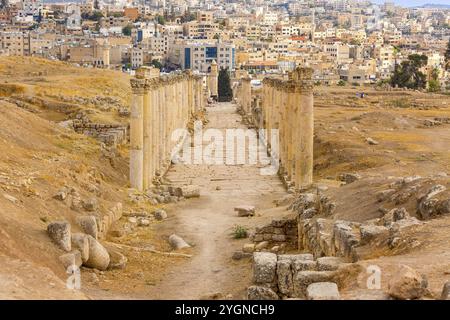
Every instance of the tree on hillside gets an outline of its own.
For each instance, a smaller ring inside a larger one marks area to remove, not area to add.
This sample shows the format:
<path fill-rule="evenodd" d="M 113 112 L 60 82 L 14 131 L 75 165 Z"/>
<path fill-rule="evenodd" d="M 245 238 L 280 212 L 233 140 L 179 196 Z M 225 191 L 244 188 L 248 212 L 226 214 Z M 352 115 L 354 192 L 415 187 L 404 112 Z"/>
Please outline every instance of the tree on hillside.
<path fill-rule="evenodd" d="M 163 66 L 160 61 L 159 61 L 155 59 L 153 59 L 150 64 L 152 65 L 150 66 L 152 66 L 159 69 L 160 70 L 162 70 Z"/>
<path fill-rule="evenodd" d="M 445 54 L 445 62 L 446 70 L 450 70 L 450 38 L 449 40 Z"/>
<path fill-rule="evenodd" d="M 428 57 L 424 55 L 414 54 L 408 56 L 408 60 L 402 62 L 400 65 L 396 64 L 395 67 L 394 73 L 391 78 L 391 86 L 397 86 L 401 88 L 420 89 L 426 87 L 426 75 L 419 70 L 428 63 Z"/>
<path fill-rule="evenodd" d="M 218 100 L 221 102 L 227 102 L 232 100 L 233 93 L 232 92 L 230 81 L 230 76 L 228 70 L 228 69 L 221 68 L 219 72 L 218 79 Z"/>
<path fill-rule="evenodd" d="M 440 83 L 438 79 L 439 79 L 439 69 L 437 68 L 433 68 L 430 79 L 428 82 L 428 91 L 431 92 L 436 92 L 440 91 Z"/>
<path fill-rule="evenodd" d="M 123 35 L 127 36 L 131 36 L 132 29 L 132 25 L 129 24 L 125 26 L 122 29 L 122 31 Z"/>

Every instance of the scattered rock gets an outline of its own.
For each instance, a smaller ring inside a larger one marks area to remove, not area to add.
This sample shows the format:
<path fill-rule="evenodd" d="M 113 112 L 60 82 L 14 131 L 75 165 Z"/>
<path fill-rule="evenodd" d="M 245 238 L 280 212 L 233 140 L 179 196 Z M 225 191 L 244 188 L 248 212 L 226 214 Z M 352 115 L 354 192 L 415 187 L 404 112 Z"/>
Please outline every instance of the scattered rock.
<path fill-rule="evenodd" d="M 137 225 L 140 226 L 149 226 L 150 224 L 150 220 L 142 217 L 139 217 L 137 221 Z"/>
<path fill-rule="evenodd" d="M 279 300 L 278 296 L 274 291 L 269 288 L 260 286 L 250 286 L 247 290 L 247 299 L 250 300 Z"/>
<path fill-rule="evenodd" d="M 239 260 L 252 257 L 252 253 L 240 251 L 235 251 L 232 256 L 232 259 L 235 260 Z"/>
<path fill-rule="evenodd" d="M 87 261 L 89 258 L 89 243 L 87 235 L 82 233 L 73 233 L 71 237 L 72 249 L 76 249 L 80 252 L 81 258 L 83 263 Z"/>
<path fill-rule="evenodd" d="M 156 219 L 160 221 L 165 219 L 167 218 L 167 214 L 165 210 L 161 209 L 158 209 L 154 211 L 153 214 L 155 218 Z"/>
<path fill-rule="evenodd" d="M 367 139 L 366 137 L 366 142 L 370 145 L 378 145 L 379 143 L 379 142 L 369 137 Z"/>
<path fill-rule="evenodd" d="M 421 298 L 427 291 L 427 280 L 421 275 L 417 271 L 410 267 L 405 265 L 401 265 L 398 271 L 391 278 L 388 283 L 388 294 L 394 298 L 405 300 Z"/>
<path fill-rule="evenodd" d="M 61 221 L 56 221 L 58 222 L 53 222 L 48 225 L 47 227 L 47 231 L 51 239 L 62 249 L 68 252 L 71 251 L 71 227 L 69 223 Z"/>
<path fill-rule="evenodd" d="M 15 204 L 19 203 L 19 200 L 16 198 L 8 194 L 3 194 L 3 197 L 9 201 Z"/>
<path fill-rule="evenodd" d="M 53 198 L 60 201 L 64 201 L 66 199 L 67 195 L 67 193 L 65 189 L 64 190 L 60 190 L 57 194 L 53 196 Z"/>
<path fill-rule="evenodd" d="M 277 255 L 273 253 L 265 252 L 255 252 L 253 256 L 253 277 L 254 283 L 273 283 L 275 279 L 277 262 Z"/>
<path fill-rule="evenodd" d="M 74 250 L 74 251 L 64 254 L 59 257 L 59 259 L 63 265 L 66 271 L 70 266 L 76 266 L 77 268 L 81 267 L 82 263 L 81 253 L 77 250 Z"/>
<path fill-rule="evenodd" d="M 174 249 L 176 250 L 190 247 L 190 245 L 182 238 L 175 234 L 172 234 L 169 238 L 169 242 Z"/>
<path fill-rule="evenodd" d="M 98 228 L 97 221 L 95 217 L 96 216 L 80 216 L 76 218 L 76 223 L 80 226 L 84 233 L 88 234 L 96 239 L 98 239 Z"/>
<path fill-rule="evenodd" d="M 256 248 L 255 244 L 244 244 L 243 247 L 243 252 L 248 253 L 252 253 L 254 252 Z"/>
<path fill-rule="evenodd" d="M 349 184 L 356 181 L 361 179 L 361 177 L 359 174 L 353 173 L 344 173 L 339 176 L 339 180 L 344 182 L 347 184 Z"/>
<path fill-rule="evenodd" d="M 257 244 L 256 243 L 255 250 L 258 251 L 265 249 L 269 246 L 269 242 L 267 241 L 263 241 L 261 242 Z"/>
<path fill-rule="evenodd" d="M 242 205 L 237 207 L 236 208 L 235 206 L 234 211 L 237 211 L 239 217 L 243 217 L 254 216 L 255 212 L 255 208 L 254 206 L 246 205 Z"/>
<path fill-rule="evenodd" d="M 126 268 L 126 265 L 128 261 L 127 257 L 126 257 L 118 250 L 114 248 L 108 247 L 108 252 L 110 256 L 110 262 L 108 266 L 108 269 L 112 270 L 113 269 L 119 269 L 121 270 Z"/>
<path fill-rule="evenodd" d="M 450 281 L 449 281 L 444 284 L 443 289 L 441 295 L 441 300 L 450 300 Z"/>
<path fill-rule="evenodd" d="M 319 282 L 317 283 L 313 283 L 308 286 L 306 292 L 306 296 L 308 300 L 339 300 L 340 298 L 339 292 L 336 283 L 330 282 Z"/>
<path fill-rule="evenodd" d="M 172 195 L 179 197 L 189 198 L 200 197 L 200 189 L 198 186 L 194 185 L 186 185 L 188 186 L 183 186 L 175 188 L 173 193 Z"/>
<path fill-rule="evenodd" d="M 110 257 L 108 252 L 96 239 L 89 235 L 87 235 L 89 243 L 89 258 L 84 264 L 85 266 L 103 271 L 107 269 L 110 263 Z"/>
<path fill-rule="evenodd" d="M 82 207 L 87 211 L 94 212 L 92 211 L 97 211 L 98 207 L 98 202 L 96 198 L 90 198 L 90 199 L 82 201 Z"/>

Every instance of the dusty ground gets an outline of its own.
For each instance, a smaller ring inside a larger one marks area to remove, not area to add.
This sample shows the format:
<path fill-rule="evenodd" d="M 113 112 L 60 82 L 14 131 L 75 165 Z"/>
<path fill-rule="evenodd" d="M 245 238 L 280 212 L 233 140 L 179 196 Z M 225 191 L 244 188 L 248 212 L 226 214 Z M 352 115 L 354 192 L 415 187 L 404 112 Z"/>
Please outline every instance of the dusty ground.
<path fill-rule="evenodd" d="M 65 290 L 66 275 L 57 258 L 63 253 L 49 240 L 45 230 L 49 221 L 64 219 L 73 222 L 77 215 L 86 213 L 70 209 L 69 204 L 52 199 L 62 186 L 75 187 L 83 199 L 97 197 L 100 215 L 120 200 L 124 205 L 124 216 L 119 223 L 126 223 L 128 214 L 145 211 L 150 212 L 156 208 L 145 202 L 130 202 L 127 174 L 128 151 L 126 146 L 119 148 L 112 162 L 104 157 L 97 141 L 61 128 L 53 122 L 67 119 L 73 110 L 87 110 L 94 121 L 126 123 L 127 119 L 117 116 L 117 105 L 128 107 L 130 90 L 127 76 L 117 72 L 76 68 L 63 63 L 31 58 L 0 58 L 0 207 L 0 298 L 16 298 L 70 299 L 77 298 L 110 299 L 194 298 L 232 295 L 233 299 L 242 297 L 251 280 L 250 262 L 245 260 L 237 262 L 231 259 L 231 254 L 249 240 L 234 240 L 230 232 L 237 223 L 251 230 L 275 218 L 289 214 L 284 208 L 275 208 L 273 201 L 286 193 L 277 176 L 260 176 L 258 166 L 174 165 L 166 177 L 174 183 L 187 181 L 201 186 L 202 197 L 164 206 L 170 218 L 162 222 L 152 222 L 150 227 L 139 227 L 133 233 L 120 238 L 107 237 L 109 241 L 140 247 L 151 246 L 162 251 L 171 251 L 166 239 L 172 232 L 183 236 L 194 247 L 183 250 L 193 258 L 172 257 L 123 250 L 129 261 L 126 269 L 103 272 L 82 269 L 83 290 L 79 293 Z M 421 175 L 450 188 L 449 180 L 443 173 L 450 174 L 450 123 L 443 121 L 437 123 L 433 120 L 450 118 L 450 97 L 445 95 L 410 92 L 386 92 L 365 88 L 339 88 L 317 87 L 315 99 L 315 181 L 329 186 L 328 195 L 336 200 L 337 207 L 334 219 L 346 219 L 360 222 L 380 216 L 380 205 L 388 209 L 399 205 L 391 202 L 379 204 L 374 193 L 385 188 L 397 177 Z M 432 292 L 437 296 L 444 281 L 450 280 L 449 239 L 450 217 L 443 216 L 426 222 L 409 235 L 419 242 L 420 246 L 397 252 L 385 252 L 361 263 L 379 265 L 383 270 L 383 286 L 398 264 L 406 263 L 427 275 Z M 222 104 L 209 110 L 209 128 L 243 128 L 231 104 Z M 259 214 L 252 218 L 238 218 L 233 210 L 235 205 L 254 204 Z M 100 105 L 77 103 L 79 97 L 103 98 L 113 96 L 118 104 L 109 109 L 106 102 Z M 363 179 L 338 188 L 337 176 L 347 172 L 358 172 Z M 39 97 L 44 103 L 19 106 L 13 102 L 31 96 Z M 413 197 L 401 204 L 413 215 L 416 203 Z M 347 298 L 357 298 L 358 291 L 351 288 L 342 295 Z M 68 112 L 56 111 L 45 106 L 55 104 L 72 110 Z M 369 137 L 377 141 L 378 145 L 369 145 L 365 140 Z M 361 90 L 368 95 L 363 99 L 355 97 Z M 359 282 L 364 285 L 366 274 L 360 274 Z M 94 272 L 100 281 L 91 281 Z M 65 95 L 71 97 L 69 102 L 62 100 Z"/>

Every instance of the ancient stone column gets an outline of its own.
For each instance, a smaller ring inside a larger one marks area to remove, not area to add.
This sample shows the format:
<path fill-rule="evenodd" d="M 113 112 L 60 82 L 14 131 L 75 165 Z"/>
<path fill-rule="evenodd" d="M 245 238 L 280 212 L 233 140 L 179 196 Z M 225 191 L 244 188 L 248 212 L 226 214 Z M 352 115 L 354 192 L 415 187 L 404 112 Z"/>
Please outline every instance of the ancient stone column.
<path fill-rule="evenodd" d="M 143 113 L 144 97 L 145 83 L 145 79 L 141 78 L 131 79 L 132 95 L 131 107 L 130 128 L 130 183 L 131 187 L 141 191 L 143 190 Z"/>
<path fill-rule="evenodd" d="M 143 115 L 143 176 L 143 189 L 145 190 L 149 188 L 152 182 L 153 176 L 152 147 L 152 126 L 153 106 L 152 102 L 153 98 L 152 93 L 153 88 L 151 79 L 146 79 L 144 96 Z"/>
<path fill-rule="evenodd" d="M 210 93 L 212 98 L 217 99 L 218 97 L 218 66 L 216 61 L 214 59 L 211 64 L 211 67 L 209 77 L 209 87 Z"/>
<path fill-rule="evenodd" d="M 252 98 L 251 87 L 251 78 L 247 78 L 249 77 L 243 79 L 243 92 L 244 104 L 243 108 L 246 114 L 249 114 L 251 111 L 251 102 Z"/>
<path fill-rule="evenodd" d="M 287 118 L 287 169 L 288 179 L 292 181 L 294 172 L 294 159 L 295 141 L 293 140 L 295 136 L 294 134 L 296 126 L 296 120 L 297 116 L 296 113 L 296 109 L 297 105 L 295 97 L 295 86 L 292 81 L 289 81 L 287 85 L 287 110 L 289 116 Z"/>
<path fill-rule="evenodd" d="M 159 168 L 158 169 L 159 153 L 159 149 L 158 147 L 160 142 L 160 138 L 158 133 L 159 131 L 159 118 L 160 108 L 159 89 L 160 85 L 161 87 L 161 82 L 160 78 L 156 79 L 154 84 L 154 88 L 152 92 L 154 107 L 152 111 L 152 115 L 153 115 L 151 123 L 152 123 L 152 134 L 153 138 L 152 145 L 152 155 L 153 171 L 153 175 L 156 176 L 156 172 Z"/>
<path fill-rule="evenodd" d="M 296 82 L 296 89 L 298 96 L 298 124 L 300 128 L 298 139 L 298 144 L 296 156 L 296 188 L 301 189 L 311 184 L 313 180 L 313 147 L 314 127 L 313 104 L 313 98 L 312 69 L 306 68 L 298 68 L 295 72 L 294 79 Z"/>

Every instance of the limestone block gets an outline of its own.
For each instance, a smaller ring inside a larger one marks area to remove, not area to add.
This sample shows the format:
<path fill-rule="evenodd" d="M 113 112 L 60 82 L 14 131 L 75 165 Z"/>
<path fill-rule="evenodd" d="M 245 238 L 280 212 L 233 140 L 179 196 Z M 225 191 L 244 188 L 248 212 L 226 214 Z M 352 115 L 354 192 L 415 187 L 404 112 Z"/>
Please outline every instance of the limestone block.
<path fill-rule="evenodd" d="M 321 257 L 317 259 L 317 267 L 318 271 L 333 271 L 338 269 L 341 264 L 345 262 L 342 258 L 336 257 Z"/>
<path fill-rule="evenodd" d="M 77 249 L 80 253 L 81 257 L 83 263 L 87 261 L 89 258 L 89 243 L 87 235 L 82 233 L 73 233 L 71 237 L 72 247 L 73 249 Z"/>
<path fill-rule="evenodd" d="M 306 297 L 306 290 L 309 285 L 313 283 L 322 282 L 331 282 L 334 273 L 331 271 L 301 271 L 296 273 L 293 279 L 294 287 L 294 297 Z"/>
<path fill-rule="evenodd" d="M 81 216 L 76 218 L 76 220 L 77 224 L 81 227 L 82 231 L 87 234 L 90 235 L 96 239 L 98 239 L 98 231 L 99 229 L 97 225 L 97 220 L 95 216 Z"/>
<path fill-rule="evenodd" d="M 336 283 L 330 282 L 317 282 L 319 283 L 314 283 L 309 285 L 307 288 L 306 296 L 308 300 L 339 300 L 340 298 L 339 292 Z"/>
<path fill-rule="evenodd" d="M 247 289 L 247 299 L 250 300 L 278 300 L 279 298 L 277 294 L 272 290 L 270 288 L 259 286 L 252 286 Z"/>
<path fill-rule="evenodd" d="M 51 239 L 62 249 L 68 252 L 71 251 L 71 227 L 69 223 L 61 221 L 56 221 L 58 222 L 53 222 L 48 225 L 47 227 L 47 231 Z"/>
<path fill-rule="evenodd" d="M 277 255 L 273 253 L 265 252 L 255 252 L 253 256 L 253 277 L 254 283 L 261 284 L 266 283 L 270 284 L 274 282 L 276 277 Z"/>

